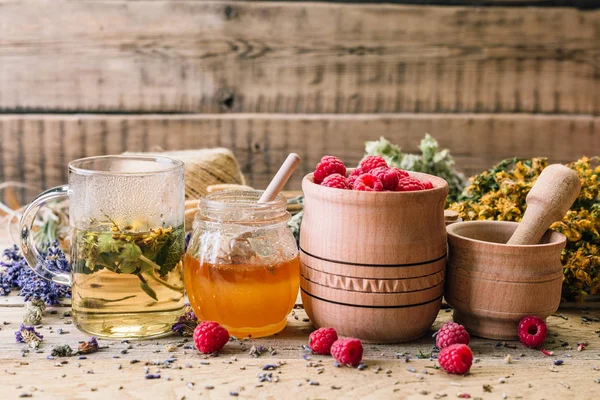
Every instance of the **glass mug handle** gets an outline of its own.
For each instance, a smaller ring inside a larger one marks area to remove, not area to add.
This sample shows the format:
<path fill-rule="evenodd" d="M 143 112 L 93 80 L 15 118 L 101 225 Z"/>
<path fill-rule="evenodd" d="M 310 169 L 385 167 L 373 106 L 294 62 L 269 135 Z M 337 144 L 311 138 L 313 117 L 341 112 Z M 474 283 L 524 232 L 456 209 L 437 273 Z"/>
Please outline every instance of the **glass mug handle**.
<path fill-rule="evenodd" d="M 50 269 L 45 266 L 44 261 L 33 242 L 32 227 L 40 208 L 50 200 L 63 197 L 68 197 L 69 185 L 62 185 L 46 190 L 39 195 L 28 205 L 23 214 L 20 221 L 20 242 L 23 255 L 32 270 L 41 277 L 59 284 L 70 286 L 72 281 L 71 274 L 66 272 L 56 271 Z"/>

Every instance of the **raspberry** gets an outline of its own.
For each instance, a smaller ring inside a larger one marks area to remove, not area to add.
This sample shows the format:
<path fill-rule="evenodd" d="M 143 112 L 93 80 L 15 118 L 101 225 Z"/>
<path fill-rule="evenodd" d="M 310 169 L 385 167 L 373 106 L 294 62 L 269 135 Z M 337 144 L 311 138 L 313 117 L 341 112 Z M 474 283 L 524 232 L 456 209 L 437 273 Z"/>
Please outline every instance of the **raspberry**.
<path fill-rule="evenodd" d="M 448 322 L 441 327 L 438 331 L 436 337 L 436 346 L 440 349 L 444 348 L 457 343 L 468 345 L 470 341 L 470 336 L 469 334 L 462 325 L 452 322 Z"/>
<path fill-rule="evenodd" d="M 414 178 L 408 177 L 409 178 L 404 178 L 399 181 L 397 186 L 396 191 L 416 191 L 423 190 L 425 189 L 422 183 L 418 180 Z"/>
<path fill-rule="evenodd" d="M 422 180 L 424 181 L 421 181 L 422 185 L 423 185 L 424 189 L 433 189 L 433 185 L 430 181 L 426 180 Z"/>
<path fill-rule="evenodd" d="M 309 345 L 313 352 L 317 354 L 328 355 L 330 354 L 331 348 L 334 342 L 338 340 L 337 333 L 334 328 L 327 328 L 323 327 L 318 329 L 310 334 L 309 339 Z"/>
<path fill-rule="evenodd" d="M 328 176 L 322 181 L 321 185 L 324 186 L 334 188 L 343 189 L 347 189 L 346 177 L 336 173 Z"/>
<path fill-rule="evenodd" d="M 216 322 L 210 321 L 203 321 L 194 330 L 193 338 L 197 348 L 201 353 L 208 354 L 218 351 L 229 341 L 229 334 L 227 330 Z"/>
<path fill-rule="evenodd" d="M 407 172 L 394 167 L 389 168 L 383 167 L 378 167 L 370 171 L 370 174 L 372 174 L 379 178 L 382 181 L 383 187 L 386 190 L 395 191 L 398 185 L 399 180 L 409 176 Z"/>
<path fill-rule="evenodd" d="M 350 338 L 336 340 L 331 347 L 331 355 L 341 364 L 357 367 L 360 363 L 362 359 L 363 353 L 363 348 L 360 339 Z"/>
<path fill-rule="evenodd" d="M 361 168 L 355 168 L 352 172 L 348 177 L 346 182 L 347 184 L 347 188 L 349 189 L 353 189 L 353 186 L 355 181 L 358 177 L 364 173 Z"/>
<path fill-rule="evenodd" d="M 328 176 L 336 173 L 345 176 L 346 174 L 346 168 L 343 162 L 336 157 L 325 155 L 317 165 L 314 174 L 314 183 L 319 184 Z"/>
<path fill-rule="evenodd" d="M 518 335 L 520 340 L 526 347 L 535 348 L 539 348 L 544 342 L 547 332 L 547 327 L 545 321 L 536 316 L 525 316 L 520 322 L 518 326 Z"/>
<path fill-rule="evenodd" d="M 350 173 L 349 178 L 353 177 L 356 178 L 361 175 L 365 173 L 360 167 L 353 169 L 352 173 Z"/>
<path fill-rule="evenodd" d="M 355 180 L 353 184 L 353 189 L 359 191 L 383 191 L 383 185 L 381 181 L 375 176 L 371 174 L 367 173 L 361 175 L 357 178 Z"/>
<path fill-rule="evenodd" d="M 359 177 L 355 176 L 349 176 L 346 181 L 346 184 L 348 189 L 352 189 L 354 188 L 354 184 L 356 180 Z"/>
<path fill-rule="evenodd" d="M 464 344 L 457 343 L 444 348 L 439 352 L 438 361 L 441 367 L 447 372 L 453 374 L 466 374 L 470 369 L 472 364 L 473 358 L 472 352 L 468 346 Z"/>
<path fill-rule="evenodd" d="M 364 173 L 370 172 L 372 170 L 379 167 L 388 167 L 387 163 L 382 157 L 378 156 L 368 156 L 360 162 L 360 167 Z"/>

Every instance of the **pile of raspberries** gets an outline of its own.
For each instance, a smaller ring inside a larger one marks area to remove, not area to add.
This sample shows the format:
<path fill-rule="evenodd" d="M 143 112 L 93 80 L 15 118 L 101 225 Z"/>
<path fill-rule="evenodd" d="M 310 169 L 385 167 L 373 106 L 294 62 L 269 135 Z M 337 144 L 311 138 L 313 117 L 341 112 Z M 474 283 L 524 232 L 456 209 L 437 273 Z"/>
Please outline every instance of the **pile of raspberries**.
<path fill-rule="evenodd" d="M 340 189 L 363 191 L 416 191 L 429 189 L 433 188 L 432 182 L 421 180 L 409 176 L 408 172 L 394 167 L 389 167 L 387 163 L 382 157 L 376 156 L 368 156 L 359 163 L 361 164 L 347 176 L 346 167 L 343 162 L 336 157 L 325 155 L 317 165 L 314 174 L 314 182 L 323 186 Z"/>

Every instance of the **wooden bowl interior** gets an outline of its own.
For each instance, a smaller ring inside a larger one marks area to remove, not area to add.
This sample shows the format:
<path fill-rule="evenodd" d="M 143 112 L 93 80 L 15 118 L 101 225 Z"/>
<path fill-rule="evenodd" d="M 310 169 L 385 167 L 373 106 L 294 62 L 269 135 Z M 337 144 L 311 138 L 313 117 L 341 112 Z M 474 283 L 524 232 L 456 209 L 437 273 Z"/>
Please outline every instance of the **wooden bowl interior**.
<path fill-rule="evenodd" d="M 506 244 L 518 226 L 518 222 L 500 221 L 469 221 L 455 223 L 447 227 L 448 234 L 469 240 L 501 244 Z M 561 242 L 564 238 L 563 234 L 548 230 L 541 239 L 539 245 L 550 244 L 555 244 Z"/>

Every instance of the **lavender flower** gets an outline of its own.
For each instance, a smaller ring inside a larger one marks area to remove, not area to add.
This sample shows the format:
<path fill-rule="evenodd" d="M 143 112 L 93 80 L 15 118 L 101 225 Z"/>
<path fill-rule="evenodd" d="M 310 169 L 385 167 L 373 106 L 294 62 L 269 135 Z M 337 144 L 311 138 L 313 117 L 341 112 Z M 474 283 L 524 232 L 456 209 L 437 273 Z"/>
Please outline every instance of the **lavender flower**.
<path fill-rule="evenodd" d="M 89 341 L 87 342 L 81 343 L 78 348 L 78 353 L 81 354 L 88 354 L 96 352 L 99 350 L 99 346 L 96 337 L 91 337 Z"/>
<path fill-rule="evenodd" d="M 12 288 L 11 284 L 5 280 L 4 274 L 0 273 L 0 294 L 1 296 L 5 296 L 9 295 Z"/>
<path fill-rule="evenodd" d="M 0 274 L 0 294 L 5 296 L 9 294 L 12 288 L 18 286 L 17 282 L 22 272 L 28 268 L 26 261 L 19 253 L 18 247 L 16 245 L 11 248 L 8 248 L 3 251 L 4 260 L 0 260 L 0 267 L 5 268 Z"/>
<path fill-rule="evenodd" d="M 21 323 L 20 329 L 15 332 L 15 338 L 17 343 L 27 343 L 31 347 L 35 349 L 39 347 L 39 345 L 43 339 L 43 336 L 35 330 L 34 326 L 27 326 Z"/>
<path fill-rule="evenodd" d="M 195 329 L 199 322 L 193 310 L 189 304 L 186 304 L 184 314 L 179 317 L 176 323 L 174 323 L 172 327 L 172 331 L 180 334 L 183 336 L 192 336 Z"/>
<path fill-rule="evenodd" d="M 186 252 L 191 238 L 192 234 L 193 233 L 189 232 L 185 235 L 184 242 L 184 252 Z"/>
<path fill-rule="evenodd" d="M 21 288 L 20 295 L 25 297 L 26 301 L 37 299 L 41 299 L 48 305 L 55 305 L 59 304 L 59 298 L 71 297 L 71 292 L 69 287 L 63 286 L 39 277 L 27 264 L 24 258 L 19 252 L 17 245 L 7 249 L 3 253 L 5 260 L 0 261 L 0 267 L 4 267 L 4 271 L 0 271 L 0 295 L 8 295 L 12 287 Z M 44 266 L 49 269 L 59 272 L 65 272 L 69 271 L 69 264 L 57 241 L 47 245 L 47 251 L 40 253 L 44 259 Z"/>
<path fill-rule="evenodd" d="M 60 247 L 58 239 L 53 242 L 47 244 L 47 252 L 43 255 L 45 259 L 45 266 L 47 269 L 59 272 L 69 272 L 70 268 L 69 263 L 64 253 Z"/>

